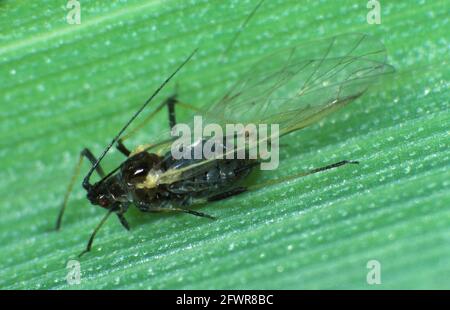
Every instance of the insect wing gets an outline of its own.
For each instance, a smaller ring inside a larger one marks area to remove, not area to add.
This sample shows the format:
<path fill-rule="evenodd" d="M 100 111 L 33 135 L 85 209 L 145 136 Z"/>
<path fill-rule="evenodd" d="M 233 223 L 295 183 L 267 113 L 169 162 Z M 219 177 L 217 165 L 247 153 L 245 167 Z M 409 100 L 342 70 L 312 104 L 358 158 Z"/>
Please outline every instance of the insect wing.
<path fill-rule="evenodd" d="M 316 122 L 360 96 L 381 76 L 393 72 L 393 68 L 386 63 L 386 52 L 383 44 L 369 35 L 352 33 L 315 41 L 281 50 L 260 60 L 217 102 L 204 112 L 204 123 L 216 123 L 224 125 L 228 123 L 279 124 L 279 135 L 282 135 L 303 128 Z M 215 159 L 204 159 L 179 169 L 170 169 L 161 176 L 161 183 L 168 183 L 189 178 L 206 171 Z M 237 152 L 236 148 L 226 152 Z"/>
<path fill-rule="evenodd" d="M 369 35 L 352 33 L 321 40 L 314 41 L 282 50 L 261 59 L 220 100 L 209 109 L 207 114 L 212 116 L 217 121 L 223 120 L 241 123 L 254 123 L 279 124 L 281 134 L 305 127 L 316 121 L 363 94 L 369 86 L 376 81 L 378 77 L 393 72 L 393 68 L 386 63 L 386 52 L 383 44 Z"/>

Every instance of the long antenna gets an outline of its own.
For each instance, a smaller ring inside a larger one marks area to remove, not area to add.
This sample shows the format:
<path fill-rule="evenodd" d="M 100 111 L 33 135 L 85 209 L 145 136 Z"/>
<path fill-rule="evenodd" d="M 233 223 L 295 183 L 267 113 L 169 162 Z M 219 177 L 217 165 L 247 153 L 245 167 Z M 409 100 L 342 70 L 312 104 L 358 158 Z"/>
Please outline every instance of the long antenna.
<path fill-rule="evenodd" d="M 85 177 L 82 184 L 85 189 L 88 190 L 93 186 L 90 183 L 90 178 L 93 172 L 100 163 L 112 146 L 116 143 L 123 133 L 129 126 L 145 108 L 153 99 L 165 86 L 179 71 L 194 55 L 198 49 L 195 49 L 178 67 L 156 90 L 147 100 L 136 112 L 123 127 L 110 143 L 104 150 L 103 152 L 89 171 Z"/>
<path fill-rule="evenodd" d="M 251 12 L 246 18 L 237 31 L 234 35 L 232 39 L 229 43 L 222 55 L 222 58 L 229 52 L 234 44 L 237 40 L 240 35 L 251 19 L 255 14 L 259 8 L 263 3 L 266 0 L 260 0 L 260 2 L 255 6 Z"/>

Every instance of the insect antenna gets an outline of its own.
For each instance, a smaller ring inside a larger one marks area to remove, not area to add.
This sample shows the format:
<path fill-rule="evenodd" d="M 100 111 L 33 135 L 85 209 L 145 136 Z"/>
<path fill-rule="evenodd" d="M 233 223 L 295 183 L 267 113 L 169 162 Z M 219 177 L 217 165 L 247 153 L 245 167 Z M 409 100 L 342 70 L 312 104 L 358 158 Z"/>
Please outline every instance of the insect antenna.
<path fill-rule="evenodd" d="M 240 35 L 243 31 L 244 29 L 252 18 L 263 3 L 266 0 L 260 0 L 260 1 L 247 17 L 241 25 L 237 31 L 234 35 L 232 39 L 229 43 L 224 52 L 222 55 L 222 59 L 221 60 L 228 54 L 234 44 L 237 40 Z"/>
<path fill-rule="evenodd" d="M 116 143 L 123 133 L 153 99 L 165 86 L 179 71 L 183 66 L 187 64 L 197 51 L 199 49 L 195 49 L 176 69 L 155 91 L 145 102 L 135 113 L 122 128 L 119 132 L 113 139 L 110 143 L 104 150 L 93 166 L 91 168 L 85 177 L 82 184 L 84 188 L 88 191 L 93 187 L 90 183 L 90 177 L 92 176 L 93 172 L 97 167 L 110 149 Z M 101 182 L 106 178 L 103 178 L 99 181 Z"/>

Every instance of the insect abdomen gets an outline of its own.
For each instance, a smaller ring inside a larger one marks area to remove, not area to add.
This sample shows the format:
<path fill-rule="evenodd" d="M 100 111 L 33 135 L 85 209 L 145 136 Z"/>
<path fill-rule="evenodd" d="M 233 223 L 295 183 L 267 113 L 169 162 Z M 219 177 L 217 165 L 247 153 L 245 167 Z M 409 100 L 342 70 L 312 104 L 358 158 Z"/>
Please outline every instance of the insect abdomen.
<path fill-rule="evenodd" d="M 168 187 L 169 191 L 178 194 L 190 194 L 194 197 L 207 197 L 221 192 L 229 188 L 247 176 L 253 167 L 249 160 L 241 160 L 234 159 L 230 160 L 216 160 L 213 165 L 203 172 L 192 177 L 172 184 Z"/>

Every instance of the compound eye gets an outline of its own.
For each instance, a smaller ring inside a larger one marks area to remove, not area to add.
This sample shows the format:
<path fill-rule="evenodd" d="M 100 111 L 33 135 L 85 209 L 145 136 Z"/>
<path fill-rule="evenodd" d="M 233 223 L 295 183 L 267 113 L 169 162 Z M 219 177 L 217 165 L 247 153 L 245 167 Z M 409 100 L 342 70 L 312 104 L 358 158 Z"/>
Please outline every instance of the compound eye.
<path fill-rule="evenodd" d="M 98 199 L 99 205 L 103 207 L 105 207 L 109 205 L 109 201 L 105 195 L 101 195 Z"/>

